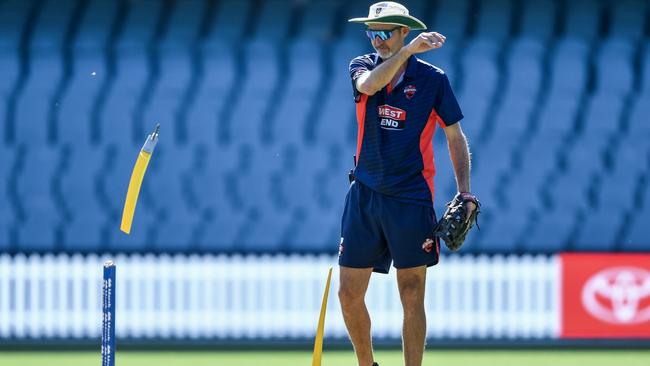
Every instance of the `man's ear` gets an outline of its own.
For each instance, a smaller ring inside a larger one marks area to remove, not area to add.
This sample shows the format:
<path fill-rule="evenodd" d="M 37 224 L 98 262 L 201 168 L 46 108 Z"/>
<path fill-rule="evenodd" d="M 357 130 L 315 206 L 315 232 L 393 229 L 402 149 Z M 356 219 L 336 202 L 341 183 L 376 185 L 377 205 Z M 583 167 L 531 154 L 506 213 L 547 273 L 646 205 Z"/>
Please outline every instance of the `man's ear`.
<path fill-rule="evenodd" d="M 402 31 L 403 38 L 406 38 L 410 32 L 410 28 L 406 26 L 405 26 L 401 28 L 401 33 Z"/>

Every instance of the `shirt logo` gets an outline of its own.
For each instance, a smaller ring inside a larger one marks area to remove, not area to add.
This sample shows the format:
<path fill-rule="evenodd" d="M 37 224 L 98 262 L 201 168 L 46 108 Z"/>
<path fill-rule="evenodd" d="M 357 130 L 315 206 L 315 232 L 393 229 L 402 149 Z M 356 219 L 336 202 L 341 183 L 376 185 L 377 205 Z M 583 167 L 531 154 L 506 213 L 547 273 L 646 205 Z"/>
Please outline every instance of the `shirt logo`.
<path fill-rule="evenodd" d="M 410 100 L 414 95 L 417 90 L 415 86 L 413 85 L 409 85 L 404 88 L 404 93 L 406 97 L 406 98 Z"/>
<path fill-rule="evenodd" d="M 382 105 L 378 107 L 378 115 L 380 119 L 380 124 L 381 128 L 385 129 L 394 130 L 401 130 L 405 128 L 406 113 L 404 110 L 387 105 Z"/>

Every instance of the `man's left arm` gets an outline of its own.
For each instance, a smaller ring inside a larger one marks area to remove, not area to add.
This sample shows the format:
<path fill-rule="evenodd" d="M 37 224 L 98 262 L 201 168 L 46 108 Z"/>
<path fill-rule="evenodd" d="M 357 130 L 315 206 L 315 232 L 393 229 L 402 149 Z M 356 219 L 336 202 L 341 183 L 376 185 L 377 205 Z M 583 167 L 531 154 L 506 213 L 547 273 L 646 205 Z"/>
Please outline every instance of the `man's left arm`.
<path fill-rule="evenodd" d="M 455 123 L 444 128 L 448 144 L 449 151 L 456 179 L 458 193 L 471 192 L 470 187 L 470 174 L 471 164 L 470 153 L 468 143 L 459 123 Z M 467 202 L 467 219 L 470 215 L 476 208 L 476 205 L 472 202 Z"/>

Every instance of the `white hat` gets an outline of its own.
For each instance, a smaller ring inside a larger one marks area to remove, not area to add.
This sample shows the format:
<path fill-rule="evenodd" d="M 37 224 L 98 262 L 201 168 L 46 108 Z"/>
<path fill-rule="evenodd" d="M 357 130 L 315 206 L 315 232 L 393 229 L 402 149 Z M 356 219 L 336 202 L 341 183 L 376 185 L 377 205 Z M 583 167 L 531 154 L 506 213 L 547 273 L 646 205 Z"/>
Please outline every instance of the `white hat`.
<path fill-rule="evenodd" d="M 409 10 L 404 6 L 395 2 L 385 1 L 383 2 L 376 3 L 370 6 L 368 17 L 364 18 L 353 18 L 347 21 L 352 22 L 370 24 L 391 24 L 403 26 L 406 26 L 412 29 L 427 29 L 426 25 L 421 21 L 413 16 L 409 15 Z"/>

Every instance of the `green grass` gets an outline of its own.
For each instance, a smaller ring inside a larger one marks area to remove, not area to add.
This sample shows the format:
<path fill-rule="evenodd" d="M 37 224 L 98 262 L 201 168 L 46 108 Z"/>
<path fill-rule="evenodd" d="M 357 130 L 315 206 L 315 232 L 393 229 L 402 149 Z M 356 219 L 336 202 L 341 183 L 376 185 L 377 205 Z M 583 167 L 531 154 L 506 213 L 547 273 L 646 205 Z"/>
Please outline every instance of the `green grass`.
<path fill-rule="evenodd" d="M 650 366 L 650 351 L 447 351 L 431 350 L 426 352 L 424 366 L 638 366 Z M 115 366 L 263 366 L 276 366 L 311 365 L 311 356 L 310 352 L 288 351 L 266 352 L 262 351 L 236 352 L 159 352 L 118 352 Z M 0 366 L 100 366 L 100 357 L 98 353 L 87 352 L 0 352 Z M 350 352 L 340 351 L 325 351 L 322 366 L 356 366 L 354 355 Z M 377 351 L 376 360 L 383 366 L 394 366 L 403 365 L 401 353 L 397 351 Z"/>

